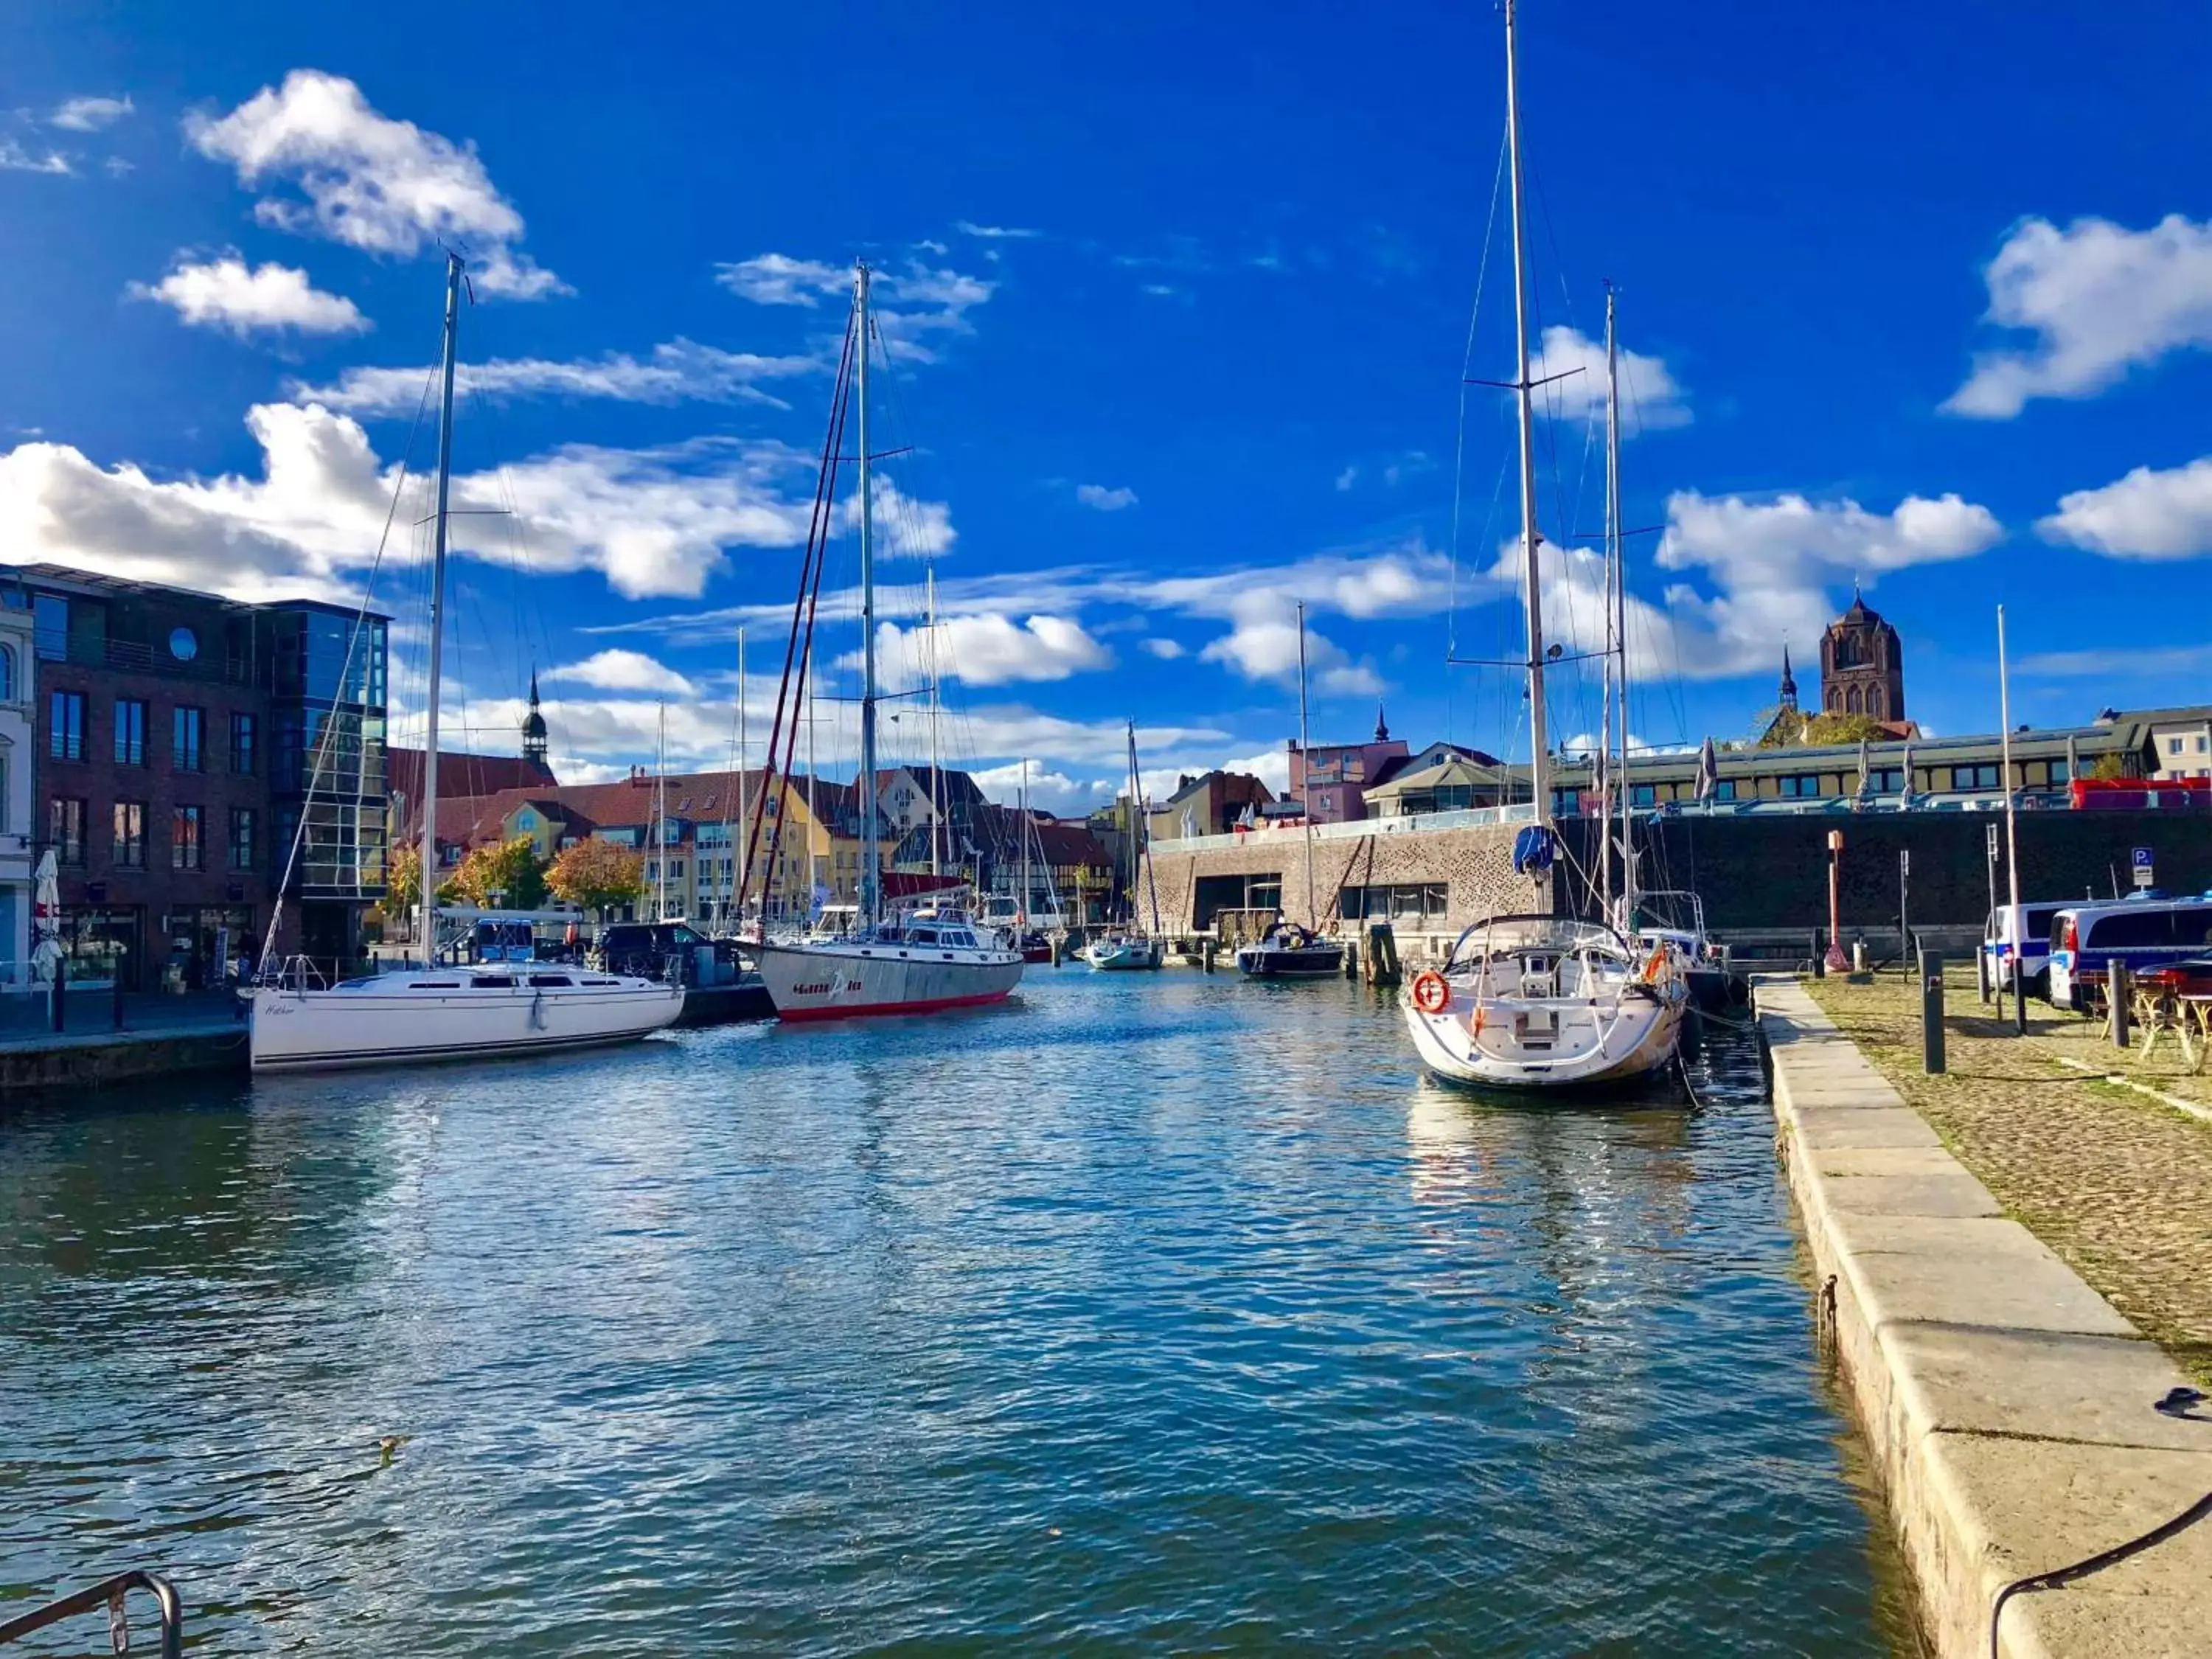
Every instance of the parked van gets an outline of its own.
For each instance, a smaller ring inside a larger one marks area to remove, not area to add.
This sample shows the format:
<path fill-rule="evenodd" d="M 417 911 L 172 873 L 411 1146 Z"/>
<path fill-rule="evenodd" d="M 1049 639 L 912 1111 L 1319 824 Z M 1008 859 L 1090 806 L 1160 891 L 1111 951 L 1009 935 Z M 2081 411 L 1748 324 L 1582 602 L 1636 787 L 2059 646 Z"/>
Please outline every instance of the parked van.
<path fill-rule="evenodd" d="M 2143 896 L 2109 902 L 2063 908 L 2054 916 L 2047 969 L 2050 1000 L 2056 1006 L 2086 1012 L 2102 1006 L 2102 987 L 2111 963 L 2119 962 L 2137 971 L 2212 954 L 2212 894 L 2179 899 Z"/>
<path fill-rule="evenodd" d="M 2063 901 L 1999 906 L 1987 917 L 1981 949 L 1991 984 L 2002 989 L 2011 989 L 2015 960 L 2019 961 L 2027 990 L 2037 994 L 2047 994 L 2047 966 L 2053 921 L 2065 905 Z"/>

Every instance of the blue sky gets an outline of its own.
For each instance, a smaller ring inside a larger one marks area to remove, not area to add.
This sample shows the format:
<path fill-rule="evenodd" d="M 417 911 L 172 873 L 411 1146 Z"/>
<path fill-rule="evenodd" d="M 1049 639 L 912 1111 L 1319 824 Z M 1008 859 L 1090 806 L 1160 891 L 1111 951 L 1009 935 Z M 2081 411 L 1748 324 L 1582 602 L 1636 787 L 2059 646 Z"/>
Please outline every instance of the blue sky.
<path fill-rule="evenodd" d="M 1047 799 L 1079 805 L 1118 775 L 1121 720 L 1135 717 L 1152 769 L 1273 757 L 1296 727 L 1294 603 L 1310 606 L 1316 739 L 1364 732 L 1381 697 L 1399 734 L 1526 755 L 1516 684 L 1443 659 L 1517 650 L 1509 410 L 1460 377 L 1510 372 L 1510 286 L 1492 198 L 1503 120 L 1501 23 L 1491 8 L 1291 5 L 1082 10 L 984 5 L 708 9 L 683 18 L 580 7 L 18 9 L 0 46 L 0 552 L 236 592 L 360 592 L 437 339 L 441 236 L 475 261 L 456 457 L 464 521 L 450 670 L 475 743 L 505 748 L 531 665 L 544 674 L 556 757 L 578 778 L 651 758 L 665 707 L 672 758 L 713 765 L 729 753 L 738 625 L 748 629 L 754 748 L 772 695 L 851 259 L 880 270 L 890 365 L 895 611 L 917 606 L 926 550 L 940 583 L 946 753 L 1004 785 L 1026 757 Z M 2009 607 L 2019 717 L 2046 724 L 2208 695 L 2212 565 L 2212 216 L 2202 80 L 2212 15 L 2182 4 L 1894 15 L 1528 2 L 1522 12 L 1536 295 L 1547 368 L 1588 362 L 1611 277 L 1634 361 L 1624 477 L 1633 543 L 1638 736 L 1658 744 L 1740 733 L 1770 700 L 1784 634 L 1803 665 L 1856 578 L 1905 636 L 1910 712 L 1939 732 L 1995 726 L 1994 604 Z M 1589 636 L 1600 496 L 1588 372 L 1551 392 L 1540 484 L 1553 634 Z M 419 485 L 408 487 L 375 599 L 398 617 L 399 682 L 420 684 Z M 1595 725 L 1593 692 L 1570 670 L 1555 677 L 1555 735 Z M 841 605 L 823 681 L 849 690 L 850 606 Z M 850 749 L 848 708 L 820 708 L 823 763 Z M 919 721 L 903 713 L 887 746 L 919 756 Z M 831 585 L 853 579 L 850 538 L 832 556 Z"/>

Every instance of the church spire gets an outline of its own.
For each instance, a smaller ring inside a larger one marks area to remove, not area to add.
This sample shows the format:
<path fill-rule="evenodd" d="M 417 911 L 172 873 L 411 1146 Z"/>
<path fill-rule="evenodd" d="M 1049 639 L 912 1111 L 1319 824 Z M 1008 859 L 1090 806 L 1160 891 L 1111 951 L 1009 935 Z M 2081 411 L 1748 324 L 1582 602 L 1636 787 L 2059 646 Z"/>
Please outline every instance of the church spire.
<path fill-rule="evenodd" d="M 1784 643 L 1782 673 L 1778 690 L 1780 707 L 1793 711 L 1798 708 L 1798 690 L 1791 668 L 1787 640 Z"/>
<path fill-rule="evenodd" d="M 1375 741 L 1379 744 L 1387 743 L 1389 739 L 1389 732 L 1384 715 L 1383 704 L 1378 700 L 1377 716 L 1377 722 L 1375 732 Z"/>
<path fill-rule="evenodd" d="M 548 749 L 548 727 L 541 709 L 538 676 L 533 664 L 531 678 L 527 713 L 521 725 L 521 752 L 524 760 L 543 764 L 546 762 Z"/>

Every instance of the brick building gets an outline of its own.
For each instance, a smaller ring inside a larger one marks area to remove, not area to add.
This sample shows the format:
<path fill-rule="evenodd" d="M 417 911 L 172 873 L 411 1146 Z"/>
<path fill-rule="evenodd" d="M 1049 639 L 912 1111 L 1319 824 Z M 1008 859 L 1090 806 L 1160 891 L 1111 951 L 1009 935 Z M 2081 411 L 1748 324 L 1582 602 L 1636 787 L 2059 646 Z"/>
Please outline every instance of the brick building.
<path fill-rule="evenodd" d="M 383 891 L 386 853 L 385 720 L 386 619 L 371 616 L 357 633 L 354 611 L 306 600 L 261 605 L 46 565 L 0 568 L 0 604 L 30 613 L 38 677 L 35 703 L 36 834 L 58 855 L 64 944 L 80 973 L 105 973 L 116 962 L 127 988 L 207 982 L 219 975 L 218 957 L 257 954 L 289 869 L 290 878 L 278 947 L 337 965 L 358 955 L 360 913 Z"/>

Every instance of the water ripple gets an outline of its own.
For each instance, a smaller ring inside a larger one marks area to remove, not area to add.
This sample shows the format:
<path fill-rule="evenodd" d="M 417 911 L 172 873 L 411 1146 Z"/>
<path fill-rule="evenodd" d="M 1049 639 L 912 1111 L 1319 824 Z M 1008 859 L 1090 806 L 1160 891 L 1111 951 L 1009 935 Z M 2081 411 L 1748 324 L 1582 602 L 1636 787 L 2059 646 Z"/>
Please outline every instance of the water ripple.
<path fill-rule="evenodd" d="M 1393 1012 L 1356 987 L 1037 972 L 1014 1007 L 932 1024 L 688 1032 L 629 1053 L 422 1073 L 183 1090 L 1 1119 L 0 1600 L 147 1564 L 177 1576 L 208 1642 L 225 1652 L 659 1656 L 684 1647 L 790 1654 L 1272 1651 L 1878 1655 L 1908 1641 L 1814 1350 L 1753 1051 L 1722 1032 L 1695 1072 L 1704 1109 L 1534 1110 L 1475 1103 L 1414 1075 Z"/>

